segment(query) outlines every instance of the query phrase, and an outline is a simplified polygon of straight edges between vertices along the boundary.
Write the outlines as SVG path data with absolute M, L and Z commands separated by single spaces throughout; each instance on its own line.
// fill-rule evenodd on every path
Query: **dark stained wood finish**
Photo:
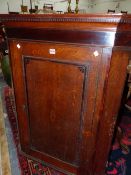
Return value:
M 123 15 L 113 14 L 114 15 L 97 14 L 88 14 L 84 15 L 70 14 L 64 14 L 59 15 L 59 14 L 37 15 L 22 15 L 13 15 L 1 14 L 0 17 L 0 21 L 3 22 L 87 22 L 95 22 L 104 23 L 102 22 L 111 23 L 116 23 L 123 22 L 121 23 L 130 22 L 130 19 L 126 18 L 126 20 L 121 20 L 121 16 Z
M 95 115 L 93 111 L 95 110 L 95 100 L 97 91 L 98 75 L 102 49 L 95 47 L 90 47 L 50 43 L 51 44 L 43 43 L 39 44 L 39 43 L 16 41 L 12 41 L 9 46 L 15 50 L 12 54 L 13 59 L 11 61 L 13 65 L 17 65 L 13 71 L 14 83 L 14 88 L 16 89 L 21 88 L 16 93 L 16 104 L 22 108 L 18 110 L 19 119 L 18 117 L 19 127 L 23 130 L 20 131 L 21 145 L 21 149 L 27 153 L 40 159 L 48 154 L 52 157 L 51 162 L 55 160 L 55 166 L 59 166 L 60 160 L 64 161 L 64 170 L 74 173 L 78 171 L 82 161 L 81 152 L 82 140 L 83 136 L 86 140 L 86 144 L 93 144 L 90 139 L 93 137 L 93 127 L 92 122 Z M 24 117 L 25 118 L 24 123 L 28 124 L 23 129 L 23 104 L 26 106 Z M 49 49 L 53 47 L 56 51 L 56 55 L 49 55 Z M 93 149 L 83 157 L 87 160 L 92 154 Z M 99 56 L 95 57 L 92 53 L 97 50 L 99 52 Z M 16 46 L 18 42 L 21 46 L 20 51 Z M 17 79 L 22 87 L 17 87 Z M 21 69 L 20 74 L 15 73 L 20 71 L 18 70 Z M 26 98 L 22 100 L 23 97 L 27 97 Z M 42 127 L 46 129 L 41 130 Z M 79 53 L 76 53 L 77 49 Z M 47 162 L 50 163 L 49 159 Z M 27 138 L 27 141 L 24 139 Z
M 35 151 L 39 151 L 62 160 L 76 166 L 79 166 L 79 156 L 80 144 L 83 116 L 83 97 L 85 93 L 85 89 L 87 85 L 87 67 L 81 65 L 73 64 L 67 62 L 49 61 L 35 58 L 28 58 L 24 58 L 25 75 L 28 99 L 27 99 L 29 114 L 30 143 L 30 147 Z
M 131 31 L 126 31 L 124 32 L 117 32 L 115 41 L 115 45 L 118 46 L 126 46 L 130 47 L 131 45 Z
M 114 50 L 112 54 L 111 66 L 108 75 L 109 76 L 108 80 L 105 85 L 105 93 L 103 97 L 103 109 L 100 114 L 101 119 L 100 121 L 100 125 L 99 129 L 97 133 L 98 133 L 97 137 L 99 140 L 96 145 L 97 149 L 96 150 L 96 157 L 98 157 L 103 160 L 105 160 L 105 165 L 100 163 L 98 167 L 98 159 L 94 159 L 96 160 L 94 164 L 95 170 L 96 171 L 94 171 L 96 175 L 99 173 L 101 175 L 105 174 L 104 173 L 104 168 L 106 165 L 107 156 L 106 156 L 110 150 L 110 144 L 108 144 L 112 141 L 112 137 L 114 132 L 114 125 L 118 116 L 118 110 L 120 103 L 122 92 L 123 92 L 124 84 L 126 77 L 126 70 L 129 59 L 129 55 L 128 52 L 123 51 L 119 50 Z M 106 151 L 102 153 L 100 150 L 106 150 Z M 100 144 L 103 142 L 104 139 L 104 144 Z M 114 90 L 115 92 L 116 95 L 114 95 Z M 109 116 L 111 117 L 106 117 Z M 114 80 L 115 78 L 115 82 Z
M 126 68 L 131 50 L 130 45 L 131 15 L 114 15 L 109 14 L 107 15 L 16 15 L 0 15 L 0 19 L 5 26 L 10 50 L 10 58 L 16 103 L 17 114 L 19 130 L 21 152 L 27 156 L 31 157 L 40 161 L 44 161 L 48 165 L 60 170 L 66 174 L 85 175 L 104 175 L 105 168 L 107 160 L 118 111 L 125 80 L 126 76 Z M 50 49 L 55 49 L 55 54 L 50 54 Z
M 53 28 L 49 29 L 50 28 L 40 29 L 42 28 L 36 29 L 31 29 L 31 33 L 27 28 L 20 27 L 22 28 L 6 28 L 8 38 L 13 39 L 25 39 L 42 40 L 50 42 L 49 41 L 54 42 L 52 41 L 61 42 L 73 43 L 90 44 L 90 43 L 93 44 L 102 45 L 113 46 L 114 42 L 115 32 L 105 32 L 87 31 L 81 31 L 77 30 L 75 31 L 54 29 Z M 94 37 L 94 40 L 92 40 L 92 37 Z M 112 40 L 110 39 L 111 37 L 112 39 Z

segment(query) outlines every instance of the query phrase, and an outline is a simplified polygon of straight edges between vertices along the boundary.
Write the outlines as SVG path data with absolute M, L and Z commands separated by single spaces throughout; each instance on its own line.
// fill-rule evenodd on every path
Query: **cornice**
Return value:
M 45 14 L 41 15 L 35 15 L 26 14 L 22 15 L 24 14 L 15 15 L 1 14 L 0 17 L 0 22 L 73 22 L 94 23 L 124 23 L 131 24 L 131 15 L 126 15 L 116 14 L 100 14 L 94 15 L 96 14 L 79 15 L 73 14 L 74 15 L 69 14 L 63 15 L 56 14 L 48 15 Z

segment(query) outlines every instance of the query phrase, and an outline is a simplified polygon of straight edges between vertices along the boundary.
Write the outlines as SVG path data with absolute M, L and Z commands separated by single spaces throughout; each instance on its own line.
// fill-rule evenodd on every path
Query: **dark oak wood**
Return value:
M 75 43 L 88 44 L 92 43 L 93 44 L 113 46 L 114 42 L 113 44 L 114 39 L 110 40 L 110 38 L 114 38 L 115 36 L 115 32 L 108 32 L 88 31 L 78 30 L 74 31 L 69 30 L 50 28 L 52 29 L 47 28 L 43 29 L 39 28 L 35 28 L 31 29 L 31 34 L 30 31 L 28 28 L 18 27 L 16 28 L 7 28 L 7 34 L 8 38 L 13 39 L 30 39 L 37 40 L 41 41 L 41 40 L 53 42 L 58 42 Z M 94 37 L 94 40 L 91 39 Z
M 124 86 L 123 82 L 125 82 L 126 78 L 126 70 L 128 62 L 129 56 L 128 52 L 123 51 L 119 50 L 113 50 L 111 63 L 111 67 L 108 74 L 109 77 L 107 82 L 106 83 L 105 92 L 103 98 L 103 109 L 100 114 L 101 118 L 100 122 L 100 126 L 98 132 L 98 137 L 100 134 L 99 141 L 97 141 L 97 146 L 96 157 L 98 157 L 103 160 L 105 160 L 105 165 L 104 165 L 100 163 L 98 167 L 98 161 L 99 160 L 95 159 L 96 161 L 94 165 L 95 169 L 95 173 L 97 174 L 101 172 L 101 174 L 104 174 L 104 167 L 106 166 L 106 162 L 107 158 L 106 156 L 110 149 L 109 140 L 111 143 L 114 130 L 114 125 L 118 116 L 118 110 L 120 103 L 121 97 L 123 90 Z M 105 144 L 100 144 L 101 140 L 105 140 L 104 143 Z M 102 153 L 101 150 L 106 150 L 106 151 Z M 100 171 L 103 169 L 103 172 Z M 106 117 L 109 116 L 111 117 Z M 115 82 L 114 80 L 115 78 Z M 114 94 L 115 92 L 115 96 Z
M 104 175 L 116 120 L 126 77 L 126 68 L 131 51 L 130 47 L 131 27 L 131 15 L 117 15 L 113 14 L 101 15 L 90 15 L 0 15 L 0 19 L 5 27 L 10 51 L 10 58 L 16 103 L 17 116 L 19 129 L 20 145 L 20 149 L 25 155 L 44 162 L 48 165 L 61 171 L 66 174 L 85 175 Z

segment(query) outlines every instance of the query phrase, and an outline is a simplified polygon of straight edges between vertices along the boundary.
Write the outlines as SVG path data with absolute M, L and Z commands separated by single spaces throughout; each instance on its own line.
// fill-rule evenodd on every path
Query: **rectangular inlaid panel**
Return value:
M 83 65 L 79 65 L 74 63 L 55 61 L 48 61 L 48 60 L 25 57 L 24 60 L 25 80 L 27 96 L 28 110 L 29 123 L 30 137 L 30 143 L 31 149 L 35 150 L 64 161 L 75 165 L 79 165 L 79 155 L 80 149 L 83 119 L 83 110 L 84 96 L 84 92 L 86 85 L 87 71 L 87 67 Z

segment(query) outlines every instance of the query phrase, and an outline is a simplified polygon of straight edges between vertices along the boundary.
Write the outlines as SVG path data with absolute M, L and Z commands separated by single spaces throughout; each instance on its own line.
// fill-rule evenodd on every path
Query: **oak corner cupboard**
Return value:
M 126 77 L 126 69 L 131 53 L 131 16 L 129 15 L 78 15 L 70 15 L 0 15 L 0 20 L 5 27 L 10 53 L 10 59 L 15 97 L 20 143 L 20 150 L 23 154 L 39 161 L 43 161 L 48 165 L 68 175 L 104 175 L 113 133 L 125 81 Z

